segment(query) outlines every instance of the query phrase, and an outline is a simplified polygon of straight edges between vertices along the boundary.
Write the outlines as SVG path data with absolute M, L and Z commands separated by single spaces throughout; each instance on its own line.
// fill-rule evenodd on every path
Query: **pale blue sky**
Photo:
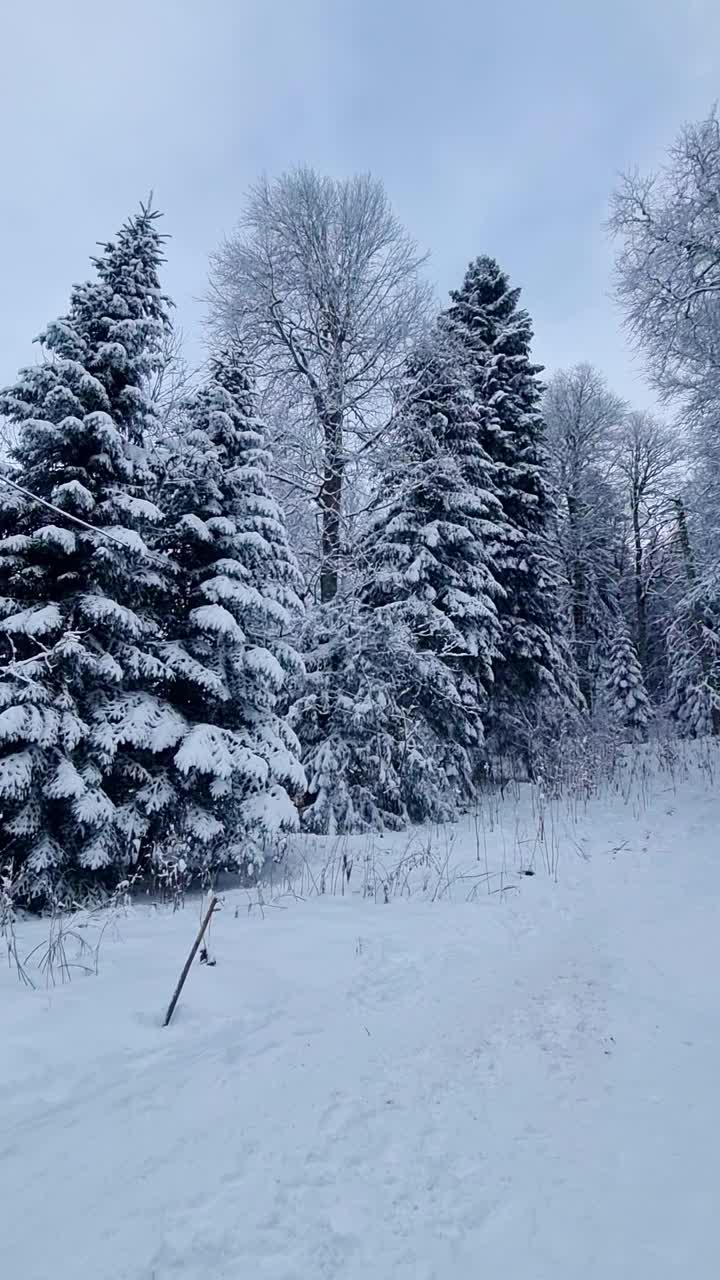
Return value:
M 467 261 L 481 252 L 495 255 L 519 285 L 536 324 L 536 355 L 551 368 L 587 358 L 604 370 L 616 390 L 643 405 L 650 397 L 631 359 L 609 291 L 612 254 L 603 229 L 608 197 L 619 169 L 654 166 L 683 121 L 703 115 L 720 93 L 720 4 L 715 0 L 425 0 L 129 0 L 110 7 L 93 0 L 4 0 L 0 21 L 3 73 L 0 83 L 0 133 L 3 180 L 0 210 L 0 383 L 11 381 L 19 364 L 32 358 L 31 338 L 66 305 L 70 282 L 87 274 L 87 259 L 98 239 L 107 238 L 151 187 L 171 235 L 166 281 L 193 351 L 198 354 L 208 253 L 238 217 L 246 188 L 262 169 L 271 174 L 303 162 L 335 175 L 370 169 L 383 179 L 399 215 L 422 247 L 432 251 L 428 270 L 441 298 L 461 279 Z

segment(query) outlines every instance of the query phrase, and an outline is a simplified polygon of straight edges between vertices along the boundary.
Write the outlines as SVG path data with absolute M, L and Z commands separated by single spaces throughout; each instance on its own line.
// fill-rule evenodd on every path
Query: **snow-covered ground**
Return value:
M 97 974 L 62 985 L 27 990 L 7 968 L 0 977 L 0 1275 L 26 1280 L 323 1280 L 475 1280 L 480 1276 L 525 1280 L 708 1280 L 718 1274 L 720 1003 L 718 996 L 720 770 L 710 748 L 687 748 L 668 774 L 642 756 L 599 798 L 544 804 L 526 787 L 458 827 L 379 841 L 328 845 L 324 897 L 309 891 L 323 879 L 323 851 L 310 845 L 309 866 L 296 864 L 303 901 L 268 886 L 264 916 L 243 892 L 228 894 L 210 932 L 215 967 L 194 966 L 170 1029 L 161 1029 L 162 1015 L 197 926 L 199 900 L 176 912 L 138 907 L 105 930 Z M 22 955 L 47 936 L 46 922 L 19 926 Z M 338 866 L 343 854 L 354 859 L 349 884 L 341 897 Z

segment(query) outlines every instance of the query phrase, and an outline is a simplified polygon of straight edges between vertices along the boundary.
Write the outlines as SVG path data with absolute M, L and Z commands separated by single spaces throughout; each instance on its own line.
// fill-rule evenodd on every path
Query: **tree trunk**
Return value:
M 691 589 L 696 583 L 696 573 L 690 540 L 684 503 L 682 497 L 677 497 L 673 500 L 677 515 L 677 531 L 678 541 L 685 568 L 688 585 Z
M 637 633 L 637 645 L 638 655 L 643 672 L 647 670 L 647 599 L 645 585 L 643 578 L 644 567 L 642 539 L 640 525 L 640 508 L 639 495 L 634 492 L 632 503 L 632 517 L 634 552 L 634 585 Z
M 569 574 L 572 590 L 572 610 L 574 637 L 574 646 L 579 686 L 589 712 L 592 708 L 592 684 L 590 676 L 590 649 L 587 631 L 587 613 L 586 608 L 587 588 L 583 561 L 577 550 L 578 540 L 578 504 L 574 495 L 567 494 L 568 524 L 572 547 L 572 561 Z
M 326 417 L 323 423 L 325 447 L 324 477 L 319 499 L 322 525 L 322 561 L 320 579 L 320 595 L 322 604 L 329 604 L 337 594 L 339 577 L 341 513 L 343 480 L 343 441 L 342 416 L 339 410 Z
M 586 703 L 588 711 L 592 711 L 592 683 L 590 675 L 590 652 L 585 603 L 585 579 L 582 563 L 578 560 L 573 567 L 573 622 L 575 637 L 575 653 L 579 686 Z

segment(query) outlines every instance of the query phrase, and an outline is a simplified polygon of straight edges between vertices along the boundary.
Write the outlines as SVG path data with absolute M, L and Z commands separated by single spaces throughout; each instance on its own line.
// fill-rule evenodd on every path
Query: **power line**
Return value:
M 103 537 L 126 550 L 133 550 L 127 543 L 106 529 L 93 525 L 79 517 L 61 509 L 45 499 L 33 493 L 4 475 L 0 474 L 0 482 L 7 485 L 27 498 L 66 520 Z M 145 555 L 167 566 L 167 561 L 160 555 L 147 549 Z

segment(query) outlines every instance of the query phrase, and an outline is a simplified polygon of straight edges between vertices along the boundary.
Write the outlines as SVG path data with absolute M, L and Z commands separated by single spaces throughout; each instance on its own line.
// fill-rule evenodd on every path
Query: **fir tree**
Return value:
M 440 760 L 447 751 L 422 713 L 433 697 L 446 706 L 457 701 L 457 693 L 449 667 L 428 652 L 419 661 L 413 632 L 394 610 L 372 609 L 344 599 L 332 607 L 319 607 L 311 613 L 303 637 L 307 671 L 302 694 L 293 708 L 293 716 L 303 743 L 308 786 L 303 805 L 303 826 L 308 830 L 322 834 L 343 831 L 401 829 L 410 822 L 441 821 L 455 814 L 455 797 Z
M 720 734 L 720 585 L 717 580 L 717 574 L 709 573 L 703 580 L 694 582 L 690 590 L 680 599 L 667 634 L 667 661 L 669 672 L 668 708 L 682 737 L 695 737 Z
M 652 709 L 645 687 L 642 670 L 635 647 L 622 618 L 617 617 L 606 659 L 605 684 L 605 705 L 612 726 L 635 741 L 645 740 L 652 715 Z
M 453 359 L 453 348 L 441 344 L 420 354 L 409 364 L 408 385 L 389 463 L 383 475 L 374 519 L 361 548 L 368 568 L 361 599 L 372 608 L 389 607 L 411 623 L 419 653 L 430 652 L 443 659 L 454 673 L 459 703 L 466 708 L 454 727 L 445 721 L 446 732 L 459 740 L 480 744 L 483 734 L 481 712 L 493 681 L 493 665 L 498 635 L 496 599 L 499 595 L 496 560 L 501 509 L 495 494 L 495 469 L 479 441 L 473 397 Z
M 99 742 L 114 691 L 122 687 L 130 701 L 115 733 L 124 744 L 137 740 L 139 716 L 147 740 L 167 737 L 168 726 L 149 708 L 161 665 L 150 651 L 169 586 L 169 569 L 149 551 L 145 539 L 161 515 L 146 494 L 152 478 L 141 443 L 151 416 L 144 388 L 169 325 L 168 305 L 158 286 L 162 249 L 154 212 L 141 208 L 95 261 L 96 279 L 73 289 L 68 314 L 48 327 L 40 338 L 44 362 L 23 371 L 15 385 L 0 394 L 0 409 L 18 430 L 11 478 L 23 491 L 0 482 L 0 628 L 4 664 L 0 689 L 0 801 L 6 852 L 24 866 L 27 891 L 41 893 L 66 869 L 96 870 L 127 861 L 135 836 L 122 803 L 134 776 L 135 762 L 125 757 L 110 787 L 101 765 Z
M 306 718 L 314 705 L 308 762 L 312 801 L 305 819 L 324 830 L 339 779 L 348 796 L 334 812 L 334 822 L 347 826 L 352 812 L 370 825 L 389 825 L 448 816 L 473 794 L 478 752 L 484 741 L 483 715 L 487 707 L 498 628 L 493 551 L 501 509 L 493 494 L 493 466 L 478 443 L 473 400 L 449 345 L 438 343 L 417 355 L 408 368 L 406 391 L 393 438 L 391 457 L 382 475 L 373 519 L 361 545 L 362 579 L 354 628 L 340 621 L 341 637 L 327 631 L 310 661 L 312 690 L 302 706 Z
M 493 730 L 499 746 L 522 747 L 528 740 L 522 726 L 537 700 L 565 711 L 577 705 L 578 696 L 569 652 L 563 638 L 557 571 L 549 547 L 554 508 L 550 495 L 541 410 L 540 367 L 531 362 L 532 327 L 528 313 L 519 307 L 520 289 L 514 288 L 493 259 L 481 256 L 469 266 L 461 289 L 451 294 L 452 304 L 446 315 L 446 325 L 462 342 L 478 414 L 478 439 L 494 467 L 494 488 L 502 508 L 502 528 L 495 553 L 503 594 L 498 603 L 502 630 L 495 670 Z
M 177 587 L 166 622 L 167 639 L 157 646 L 158 655 L 173 678 L 165 694 L 189 728 L 178 750 L 173 747 L 157 759 L 146 805 L 153 805 L 153 827 L 160 841 L 171 826 L 191 865 L 234 865 L 247 870 L 258 866 L 265 837 L 297 824 L 297 812 L 290 798 L 305 786 L 296 739 L 278 712 L 278 702 L 302 664 L 286 637 L 293 615 L 301 612 L 299 571 L 287 537 L 283 516 L 270 491 L 262 424 L 254 414 L 252 382 L 241 352 L 231 346 L 210 361 L 210 378 L 187 405 L 187 432 L 165 488 L 169 524 L 162 541 L 178 567 Z

